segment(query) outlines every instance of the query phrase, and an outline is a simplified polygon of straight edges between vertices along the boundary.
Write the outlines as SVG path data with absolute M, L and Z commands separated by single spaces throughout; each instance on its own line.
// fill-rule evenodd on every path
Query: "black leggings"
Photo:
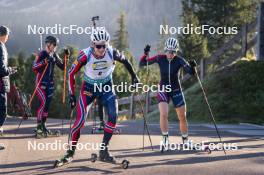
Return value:
M 3 126 L 4 123 L 7 115 L 7 97 L 6 92 L 0 92 L 0 127 Z

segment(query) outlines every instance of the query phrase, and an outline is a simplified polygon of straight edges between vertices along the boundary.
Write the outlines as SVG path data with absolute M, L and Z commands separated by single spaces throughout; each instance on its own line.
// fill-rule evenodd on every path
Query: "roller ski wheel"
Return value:
M 199 149 L 194 148 L 193 150 L 202 151 L 208 154 L 211 154 L 212 152 L 213 151 L 209 148 L 210 147 L 206 145 L 204 146 L 200 146 Z
M 56 130 L 52 131 L 54 130 L 48 130 L 46 133 L 48 138 L 49 137 L 57 137 L 61 136 L 61 132 L 58 130 Z
M 212 150 L 208 147 L 210 146 L 206 146 L 205 145 L 204 150 L 207 154 L 211 154 L 212 152 Z
M 35 134 L 35 138 L 38 139 L 45 138 L 48 136 L 41 130 L 34 130 Z
M 111 160 L 107 160 L 98 158 L 98 155 L 94 153 L 92 154 L 91 155 L 91 162 L 95 163 L 97 161 L 101 161 L 107 163 L 115 164 L 116 165 L 120 165 L 120 167 L 124 169 L 128 169 L 130 163 L 129 161 L 125 159 L 120 162 L 119 160 L 115 159 L 115 158 Z
M 129 163 L 130 163 L 128 160 L 124 159 L 121 164 L 121 165 L 123 169 L 127 169 L 129 167 Z
M 4 146 L 0 145 L 0 150 L 4 150 L 6 148 Z
M 91 162 L 94 162 L 92 163 L 96 162 L 97 158 L 98 158 L 97 154 L 93 153 L 92 155 L 91 153 Z
M 4 131 L 2 127 L 0 129 L 0 137 L 3 137 L 4 135 Z
M 43 132 L 36 130 L 36 134 L 35 135 L 36 139 L 46 138 L 51 137 L 57 137 L 61 136 L 61 135 L 60 131 L 56 130 L 57 131 L 53 131 L 49 130 L 45 132 Z
M 71 152 L 67 152 L 67 153 L 63 158 L 59 159 L 54 162 L 53 168 L 57 168 L 68 164 L 73 161 L 73 153 Z

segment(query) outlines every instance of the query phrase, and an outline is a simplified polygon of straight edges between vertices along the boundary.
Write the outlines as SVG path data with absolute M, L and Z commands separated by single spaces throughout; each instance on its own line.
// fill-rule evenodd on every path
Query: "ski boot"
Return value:
M 59 130 L 51 130 L 47 129 L 45 125 L 44 126 L 44 130 L 46 137 L 59 137 L 61 135 Z
M 46 125 L 46 121 L 44 121 L 46 120 L 42 121 L 42 125 L 44 133 L 45 133 L 46 137 L 56 137 L 60 136 L 60 131 L 58 130 L 51 130 L 47 129 Z
M 53 167 L 56 168 L 70 163 L 71 161 L 72 163 L 74 152 L 76 151 L 72 150 L 69 149 L 66 154 L 67 155 L 65 155 L 60 159 L 56 160 Z
M 39 123 L 38 124 L 36 132 L 36 138 L 38 139 L 50 137 L 59 137 L 60 135 L 60 131 L 53 131 L 46 128 L 46 126 L 45 122 L 42 121 Z
M 99 153 L 99 160 L 105 162 L 115 162 L 115 157 L 111 155 L 112 154 L 108 151 L 108 147 L 105 147 L 105 149 L 101 149 Z
M 99 159 L 96 153 L 95 155 L 94 152 L 91 156 L 91 162 L 93 162 L 93 163 L 97 161 L 97 160 L 100 161 L 107 163 L 113 164 L 121 166 L 121 168 L 126 169 L 129 167 L 130 162 L 128 160 L 124 159 L 123 160 L 115 159 L 115 157 L 110 154 L 107 147 L 104 148 L 106 149 L 101 149 L 99 153 Z
M 161 153 L 165 152 L 163 151 L 168 151 L 169 147 L 169 136 L 167 135 L 163 135 L 162 138 L 161 144 L 162 142 L 161 149 Z
M 182 142 L 183 142 L 182 146 L 184 150 L 195 150 L 195 146 L 193 142 L 191 141 L 193 140 L 189 140 L 188 137 L 182 137 Z
M 38 122 L 37 127 L 37 129 L 35 131 L 35 135 L 36 139 L 39 139 L 47 137 L 46 136 L 44 131 L 43 128 L 42 124 Z

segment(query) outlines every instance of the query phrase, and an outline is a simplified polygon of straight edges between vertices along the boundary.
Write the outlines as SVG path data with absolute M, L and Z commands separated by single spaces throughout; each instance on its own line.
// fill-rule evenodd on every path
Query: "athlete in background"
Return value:
M 55 37 L 51 36 L 47 36 L 45 40 L 46 48 L 39 53 L 36 60 L 34 61 L 33 66 L 33 71 L 36 72 L 36 85 L 38 85 L 40 79 L 43 73 L 44 73 L 44 75 L 39 85 L 39 86 L 36 87 L 37 89 L 36 93 L 38 97 L 39 103 L 39 107 L 37 111 L 37 123 L 36 138 L 39 138 L 46 137 L 54 135 L 58 135 L 59 131 L 52 131 L 47 129 L 46 125 L 46 121 L 48 117 L 48 113 L 51 102 L 53 96 L 54 88 L 54 68 L 56 64 L 61 70 L 64 70 L 64 64 L 61 59 L 56 52 L 56 50 L 58 43 L 58 39 Z M 45 72 L 44 71 L 46 66 L 48 66 Z

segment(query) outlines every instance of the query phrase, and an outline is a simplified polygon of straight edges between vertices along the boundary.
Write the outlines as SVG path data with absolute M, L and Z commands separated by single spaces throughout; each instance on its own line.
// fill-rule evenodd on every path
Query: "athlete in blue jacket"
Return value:
M 38 54 L 37 58 L 34 62 L 33 67 L 33 71 L 37 73 L 36 78 L 36 84 L 37 86 L 39 82 L 42 75 L 44 73 L 43 78 L 41 80 L 40 84 L 36 87 L 37 89 L 37 95 L 40 103 L 39 107 L 37 111 L 37 126 L 36 137 L 38 138 L 45 137 L 49 135 L 54 135 L 58 134 L 51 131 L 46 128 L 46 122 L 48 115 L 48 113 L 53 94 L 54 88 L 54 68 L 56 64 L 62 71 L 64 68 L 64 64 L 55 51 L 58 43 L 58 39 L 57 38 L 52 36 L 48 36 L 45 40 L 46 46 L 45 50 L 43 50 Z M 46 66 L 48 66 L 45 72 L 45 74 L 44 71 Z
M 180 129 L 184 145 L 185 144 L 189 144 L 191 140 L 188 140 L 188 126 L 186 118 L 186 108 L 185 99 L 181 87 L 179 80 L 179 71 L 182 67 L 188 74 L 194 75 L 195 71 L 194 67 L 196 66 L 196 62 L 191 60 L 190 64 L 181 57 L 176 54 L 179 48 L 177 39 L 173 38 L 168 38 L 165 43 L 165 47 L 164 49 L 166 54 L 162 55 L 158 55 L 148 58 L 147 57 L 150 51 L 150 45 L 147 45 L 144 50 L 144 54 L 140 60 L 140 66 L 145 66 L 148 64 L 150 65 L 156 63 L 159 65 L 160 73 L 161 78 L 160 83 L 161 86 L 166 86 L 170 87 L 170 92 L 164 91 L 166 90 L 157 92 L 157 99 L 159 103 L 160 117 L 160 126 L 163 137 L 163 145 L 169 145 L 168 136 L 169 136 L 168 131 L 168 105 L 170 100 L 172 100 L 174 107 L 179 119 L 180 123 Z

